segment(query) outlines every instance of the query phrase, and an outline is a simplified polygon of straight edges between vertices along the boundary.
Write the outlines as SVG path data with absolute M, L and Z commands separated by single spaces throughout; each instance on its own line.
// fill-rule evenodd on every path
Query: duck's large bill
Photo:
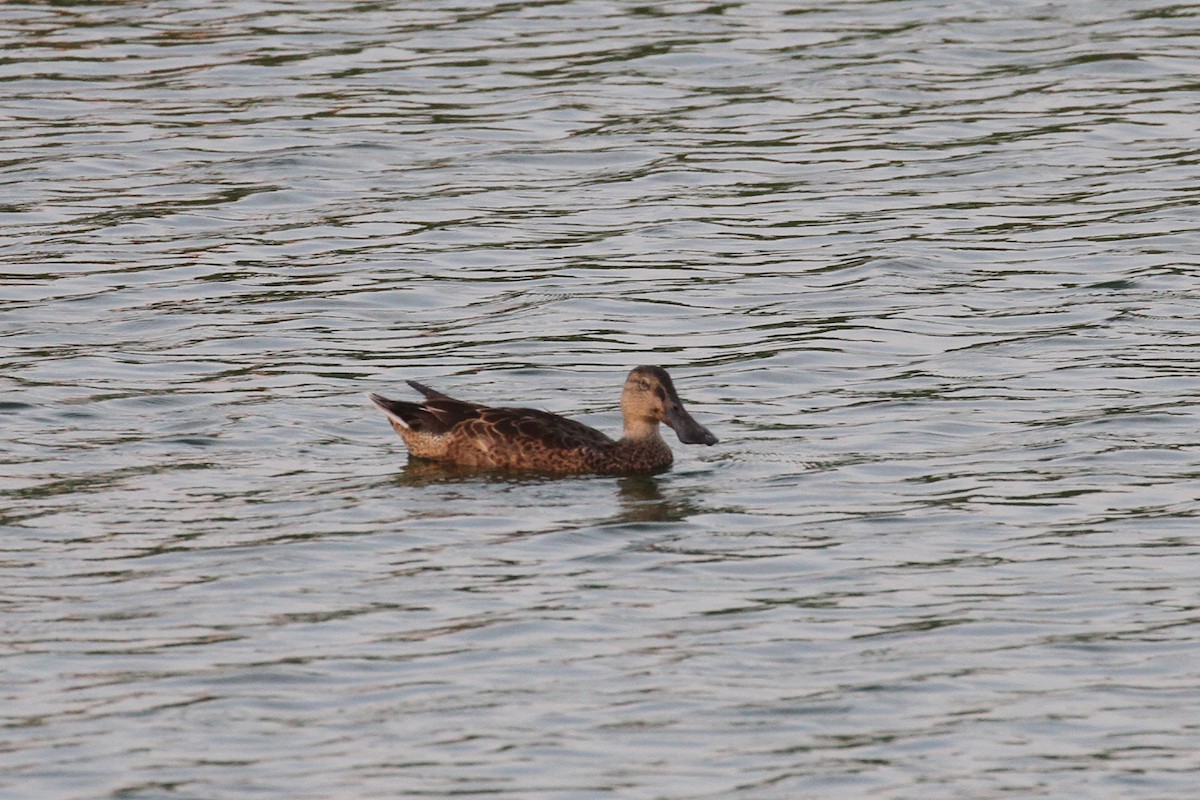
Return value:
M 663 416 L 663 422 L 673 429 L 682 443 L 712 445 L 718 442 L 717 437 L 705 427 L 701 425 L 678 403 L 669 404 Z

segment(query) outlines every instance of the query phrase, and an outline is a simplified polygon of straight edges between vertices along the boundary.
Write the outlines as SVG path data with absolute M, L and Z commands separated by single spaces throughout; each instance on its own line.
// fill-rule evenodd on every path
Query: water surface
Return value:
M 1200 470 L 1196 200 L 1200 198 L 1197 12 L 1187 6 L 1128 0 L 1114 3 L 208 3 L 2 6 L 0 264 L 0 596 L 3 600 L 0 783 L 5 798 L 205 799 L 258 797 L 789 798 L 1193 798 L 1200 750 L 1197 523 Z M 404 395 L 412 378 L 472 400 L 546 407 L 613 432 L 624 372 L 642 362 L 669 367 L 690 410 L 723 440 L 712 449 L 678 446 L 672 471 L 636 479 L 464 475 L 415 466 L 362 392 Z

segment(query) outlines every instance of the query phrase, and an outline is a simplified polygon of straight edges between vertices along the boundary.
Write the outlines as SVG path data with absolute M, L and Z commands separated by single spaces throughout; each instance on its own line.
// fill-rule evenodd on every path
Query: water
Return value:
M 1189 6 L 1127 0 L 1114 3 L 279 3 L 3 5 L 0 416 L 1 788 L 5 798 L 491 797 L 536 798 L 1190 798 L 1200 764 L 1198 367 L 1199 17 Z M 640 362 L 667 365 L 694 415 L 723 439 L 713 449 L 680 446 L 671 472 L 645 479 L 479 477 L 405 466 L 403 447 L 361 393 L 405 394 L 408 377 L 481 402 L 535 404 L 613 431 L 622 375 Z

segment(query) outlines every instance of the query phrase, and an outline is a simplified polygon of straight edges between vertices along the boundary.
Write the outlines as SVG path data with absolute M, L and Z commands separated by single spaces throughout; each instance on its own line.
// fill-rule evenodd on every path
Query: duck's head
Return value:
M 622 392 L 621 407 L 624 416 L 626 435 L 637 435 L 655 431 L 659 422 L 665 423 L 675 431 L 680 441 L 686 444 L 715 444 L 718 440 L 709 430 L 694 420 L 684 407 L 667 372 L 658 366 L 638 366 L 629 373 Z

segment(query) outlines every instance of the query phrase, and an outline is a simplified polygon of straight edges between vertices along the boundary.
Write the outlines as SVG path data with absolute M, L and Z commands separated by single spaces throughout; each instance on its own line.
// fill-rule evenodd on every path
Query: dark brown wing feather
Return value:
M 480 422 L 494 438 L 503 441 L 534 443 L 551 450 L 570 450 L 580 448 L 603 448 L 613 445 L 613 440 L 601 432 L 581 423 L 542 410 L 523 408 L 496 408 L 478 407 L 478 418 Z
M 449 396 L 442 393 L 416 381 L 410 380 L 405 381 L 414 389 L 429 399 L 442 399 L 451 400 Z
M 572 450 L 580 448 L 605 448 L 614 444 L 613 440 L 601 432 L 581 423 L 542 410 L 526 408 L 494 408 L 455 399 L 415 381 L 407 382 L 427 398 L 420 403 L 392 400 L 373 393 L 370 398 L 383 409 L 397 416 L 414 431 L 436 435 L 455 434 L 492 441 L 495 445 L 503 447 L 505 443 L 548 450 Z
M 416 381 L 408 380 L 408 384 L 428 399 L 418 407 L 423 412 L 420 429 L 435 433 L 451 432 L 460 425 L 469 424 L 472 434 L 486 436 L 500 443 L 505 441 L 539 446 L 551 450 L 571 450 L 583 447 L 602 448 L 613 444 L 613 440 L 604 434 L 584 424 L 541 410 L 526 408 L 494 408 L 455 399 Z
M 466 422 L 480 418 L 481 412 L 486 411 L 485 407 L 470 403 L 453 399 L 445 396 L 427 400 L 421 404 L 421 409 L 429 419 L 431 424 L 422 430 L 437 434 L 448 432 Z

